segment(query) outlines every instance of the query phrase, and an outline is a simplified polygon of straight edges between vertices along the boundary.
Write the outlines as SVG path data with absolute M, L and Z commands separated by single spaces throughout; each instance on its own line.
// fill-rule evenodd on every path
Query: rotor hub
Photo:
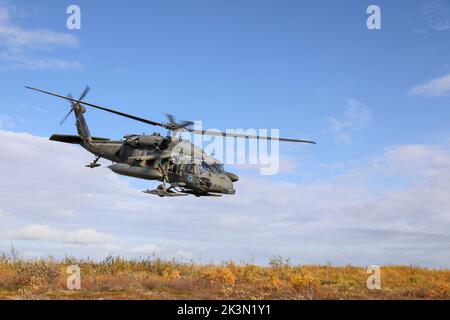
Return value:
M 79 104 L 75 104 L 74 106 L 74 110 L 75 109 L 80 112 L 83 113 L 87 112 L 86 111 L 86 108 L 83 106 Z

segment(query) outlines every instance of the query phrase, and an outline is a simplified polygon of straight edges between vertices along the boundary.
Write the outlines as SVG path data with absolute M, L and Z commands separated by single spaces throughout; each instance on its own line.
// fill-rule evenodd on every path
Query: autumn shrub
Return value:
M 369 290 L 365 284 L 369 275 L 364 267 L 347 266 L 335 267 L 330 264 L 324 265 L 291 265 L 289 260 L 278 257 L 272 258 L 268 266 L 261 266 L 245 262 L 237 263 L 230 261 L 217 265 L 213 264 L 183 263 L 173 260 L 164 260 L 153 256 L 145 259 L 138 258 L 129 260 L 111 255 L 100 261 L 67 257 L 59 261 L 53 259 L 27 260 L 20 258 L 17 251 L 13 249 L 11 254 L 0 254 L 0 299 L 23 298 L 29 299 L 54 298 L 100 298 L 111 299 L 115 298 L 162 299 L 216 299 L 220 298 L 245 299 L 450 299 L 450 269 L 429 269 L 411 266 L 381 266 L 381 290 Z M 77 265 L 81 271 L 81 290 L 68 290 L 66 286 L 68 275 L 66 271 L 69 265 Z
M 215 288 L 233 287 L 235 285 L 236 279 L 235 275 L 226 267 L 207 267 L 203 272 L 202 277 L 209 285 Z
M 290 283 L 294 290 L 301 294 L 305 295 L 307 298 L 312 299 L 319 286 L 319 281 L 309 273 L 295 273 L 290 276 Z
M 263 290 L 271 292 L 278 293 L 283 290 L 285 286 L 284 281 L 281 280 L 278 275 L 274 274 L 270 276 L 269 275 L 268 279 L 262 279 L 262 286 Z
M 168 268 L 163 271 L 163 273 L 162 277 L 166 280 L 177 280 L 181 277 L 181 273 L 180 271 L 175 269 L 176 268 Z

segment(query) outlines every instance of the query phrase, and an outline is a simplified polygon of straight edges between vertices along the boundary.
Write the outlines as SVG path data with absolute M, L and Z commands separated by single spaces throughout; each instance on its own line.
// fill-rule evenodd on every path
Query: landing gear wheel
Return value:
M 97 156 L 94 161 L 87 165 L 85 166 L 92 169 L 98 167 L 102 166 L 100 165 L 102 164 L 97 164 L 98 160 L 99 162 L 100 156 Z
M 160 197 L 170 197 L 183 196 L 187 196 L 187 194 L 181 193 L 176 191 L 173 186 L 167 188 L 165 183 L 161 184 L 155 189 L 153 190 L 146 190 L 142 192 L 149 194 L 156 195 L 157 195 Z
M 166 186 L 165 185 L 165 184 L 160 184 L 159 186 L 158 184 L 157 191 L 159 191 L 161 192 L 158 192 L 158 196 L 160 197 L 164 197 L 165 196 L 160 193 L 168 191 L 167 190 Z

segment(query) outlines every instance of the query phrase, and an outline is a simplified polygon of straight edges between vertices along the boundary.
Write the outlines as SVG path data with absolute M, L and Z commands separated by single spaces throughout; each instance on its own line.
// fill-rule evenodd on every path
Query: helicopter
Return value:
M 236 174 L 226 171 L 220 161 L 205 153 L 204 150 L 188 141 L 176 137 L 176 132 L 185 131 L 195 134 L 240 138 L 274 140 L 290 142 L 315 144 L 315 141 L 244 134 L 192 129 L 194 122 L 188 121 L 176 122 L 175 117 L 167 113 L 168 122 L 157 122 L 84 101 L 90 89 L 88 85 L 77 100 L 70 95 L 65 96 L 25 85 L 25 88 L 67 100 L 70 104 L 70 110 L 60 122 L 61 126 L 73 112 L 75 116 L 75 124 L 79 135 L 53 134 L 48 140 L 79 145 L 95 156 L 94 160 L 85 166 L 92 169 L 101 166 L 98 162 L 102 157 L 113 162 L 107 167 L 117 174 L 141 179 L 161 181 L 156 189 L 142 191 L 145 193 L 162 197 L 171 197 L 193 195 L 199 197 L 203 196 L 216 197 L 235 194 L 234 183 L 240 179 Z M 126 135 L 120 140 L 91 136 L 85 117 L 86 107 L 90 107 L 114 114 L 150 125 L 167 129 L 167 135 L 163 136 L 159 133 L 154 133 L 150 135 L 142 135 L 134 134 Z

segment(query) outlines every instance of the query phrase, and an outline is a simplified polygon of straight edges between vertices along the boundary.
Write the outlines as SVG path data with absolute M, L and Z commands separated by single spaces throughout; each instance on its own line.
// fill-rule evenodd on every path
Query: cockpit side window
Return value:
M 194 173 L 194 171 L 193 164 L 186 164 L 185 167 L 185 172 L 190 173 Z
M 204 160 L 201 164 L 200 169 L 202 173 L 207 173 L 211 172 L 211 168 Z

